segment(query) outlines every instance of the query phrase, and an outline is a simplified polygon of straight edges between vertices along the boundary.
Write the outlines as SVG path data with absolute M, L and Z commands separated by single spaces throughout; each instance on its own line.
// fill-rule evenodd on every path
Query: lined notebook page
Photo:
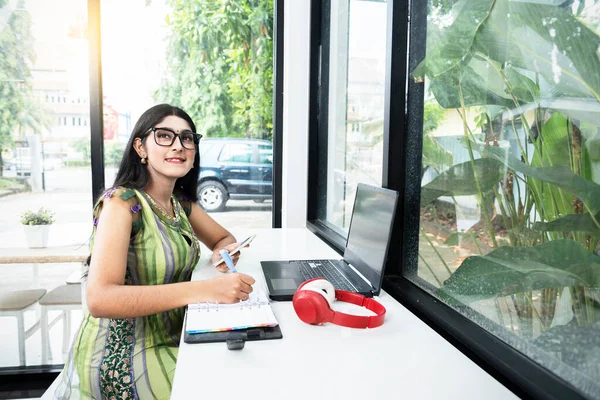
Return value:
M 264 292 L 260 291 L 254 291 L 250 295 L 248 300 L 233 304 L 198 303 L 188 305 L 186 331 L 191 334 L 245 329 L 253 327 L 270 327 L 277 326 L 278 323 L 269 304 L 268 298 Z

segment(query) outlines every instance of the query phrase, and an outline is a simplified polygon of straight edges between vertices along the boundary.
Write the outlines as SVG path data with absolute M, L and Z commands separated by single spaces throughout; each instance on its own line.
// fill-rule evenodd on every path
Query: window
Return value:
M 219 162 L 232 162 L 251 163 L 252 161 L 253 150 L 251 145 L 239 143 L 234 143 L 225 145 L 221 151 L 219 158 Z
M 208 139 L 227 138 L 273 141 L 273 0 L 245 2 L 171 1 L 162 0 L 125 2 L 114 0 L 100 0 L 102 16 L 102 82 L 104 111 L 105 179 L 108 185 L 113 182 L 123 149 L 134 125 L 144 111 L 155 104 L 168 103 L 180 107 L 189 114 L 203 138 L 201 142 L 202 162 L 215 162 L 217 157 L 207 157 L 202 143 Z M 270 227 L 272 219 L 271 202 L 267 195 L 254 196 L 254 190 L 224 181 L 221 174 L 217 176 L 202 168 L 197 190 L 201 199 L 199 204 L 225 227 L 238 226 L 257 227 Z M 253 152 L 232 153 L 237 147 L 229 152 L 229 162 L 253 162 Z M 223 191 L 218 198 L 211 195 L 213 186 L 208 184 L 200 187 L 205 180 L 214 180 Z M 242 218 L 228 211 L 244 211 Z M 191 31 L 204 33 L 200 35 L 188 35 Z M 123 46 L 124 40 L 136 46 Z M 141 16 L 132 21 L 131 15 Z M 263 184 L 270 189 L 272 182 Z M 124 122 L 129 119 L 129 128 Z M 212 51 L 206 52 L 207 45 Z
M 161 0 L 124 3 L 112 0 L 64 0 L 64 10 L 57 14 L 51 1 L 0 0 L 1 52 L 9 62 L 0 63 L 0 90 L 4 95 L 0 101 L 0 114 L 12 116 L 0 128 L 1 168 L 0 187 L 13 193 L 0 198 L 1 248 L 27 247 L 19 216 L 25 209 L 47 206 L 56 211 L 56 220 L 51 229 L 49 247 L 75 243 L 85 249 L 91 228 L 92 194 L 111 184 L 127 138 L 141 113 L 153 104 L 165 102 L 180 106 L 192 115 L 204 137 L 247 137 L 260 142 L 273 140 L 273 126 L 281 128 L 282 123 L 273 121 L 274 2 L 282 10 L 283 0 L 253 2 L 252 7 L 236 6 L 215 8 L 212 2 L 176 2 Z M 1 292 L 32 288 L 52 289 L 63 284 L 75 269 L 75 277 L 80 277 L 79 264 L 68 263 L 43 266 L 0 265 L 3 280 Z M 0 330 L 4 345 L 0 365 L 5 373 L 28 373 L 27 368 L 40 364 L 39 331 L 27 340 L 26 371 L 19 368 L 15 323 L 3 319 Z M 249 211 L 247 225 L 256 228 L 271 226 L 270 194 L 272 177 L 270 168 L 262 168 L 260 197 L 254 198 L 242 192 L 249 200 L 235 200 L 228 202 L 226 211 Z M 50 335 L 53 367 L 44 368 L 44 377 L 27 381 L 43 383 L 63 361 L 61 321 L 51 322 Z M 193 30 L 207 32 L 201 37 L 190 37 L 187 22 L 189 4 L 200 14 L 211 14 L 218 8 L 220 24 L 211 24 L 214 19 L 193 18 Z M 239 212 L 213 214 L 226 227 L 242 227 Z M 26 313 L 25 326 L 31 327 L 40 313 L 38 307 Z M 78 326 L 79 319 L 76 311 L 71 317 L 71 335 Z M 215 52 L 204 57 L 207 36 Z M 279 45 L 283 49 L 283 30 L 281 20 L 278 29 Z M 99 121 L 104 116 L 105 132 L 101 131 Z M 279 60 L 277 76 L 282 77 L 282 64 Z M 244 35 L 232 35 L 241 25 Z M 94 166 L 90 185 L 90 162 L 92 157 Z M 249 153 L 232 155 L 246 160 Z M 50 320 L 60 315 L 58 311 L 51 311 Z M 98 156 L 105 155 L 104 171 Z M 199 56 L 194 59 L 189 57 L 190 50 Z M 282 104 L 281 89 L 276 99 Z M 16 379 L 18 385 L 28 379 Z M 36 398 L 41 393 L 27 393 Z M 203 107 L 209 102 L 216 107 Z M 123 46 L 124 42 L 136 44 Z
M 51 2 L 10 0 L 0 2 L 0 50 L 2 57 L 0 64 L 0 113 L 7 116 L 0 127 L 0 144 L 3 166 L 0 170 L 0 186 L 7 189 L 7 195 L 0 197 L 0 252 L 12 249 L 19 255 L 35 255 L 28 250 L 29 243 L 25 229 L 19 217 L 27 210 L 37 211 L 41 206 L 54 212 L 54 222 L 49 228 L 47 247 L 78 246 L 84 249 L 92 227 L 89 155 L 79 138 L 90 138 L 90 129 L 77 126 L 65 128 L 70 110 L 62 104 L 73 91 L 88 91 L 88 79 L 87 0 L 65 0 L 59 13 Z M 44 327 L 40 322 L 41 310 L 39 302 L 34 301 L 34 306 L 24 313 L 25 329 L 32 328 L 30 337 L 25 340 L 25 357 L 19 357 L 17 319 L 3 316 L 0 323 L 0 366 L 5 372 L 21 367 L 19 374 L 42 365 L 61 365 L 64 359 L 62 344 L 63 337 L 70 342 L 82 316 L 81 310 L 66 311 L 71 318 L 64 318 L 59 307 L 48 312 L 48 324 Z M 18 296 L 31 289 L 44 290 L 48 293 L 81 276 L 81 263 L 40 263 L 34 264 L 0 264 L 0 293 Z M 42 359 L 42 333 L 48 329 L 49 345 L 44 350 L 51 350 L 52 358 Z M 80 109 L 81 116 L 89 117 L 89 108 Z M 80 285 L 76 284 L 69 289 L 80 290 Z
M 410 177 L 420 188 L 420 223 L 418 229 L 418 269 L 405 275 L 413 283 L 588 396 L 600 394 L 599 338 L 600 304 L 598 276 L 600 239 L 595 221 L 600 210 L 595 193 L 600 188 L 594 146 L 598 139 L 600 107 L 600 62 L 596 52 L 600 43 L 597 4 L 577 1 L 563 7 L 550 2 L 466 1 L 459 7 L 451 7 L 459 2 L 428 1 L 427 20 L 422 19 L 422 35 L 414 35 L 410 75 L 416 89 L 409 92 L 409 114 L 423 118 L 409 118 L 408 132 L 422 138 L 421 169 Z
M 213 151 L 215 151 L 216 144 L 214 142 L 203 140 L 201 140 L 199 146 L 199 147 L 201 162 L 207 154 Z
M 328 0 L 322 2 L 323 22 L 320 53 L 321 60 L 320 73 L 322 81 L 320 104 L 327 104 L 320 112 L 319 134 L 327 144 L 319 147 L 318 160 L 318 170 L 325 174 L 319 177 L 316 196 L 318 200 L 316 219 L 338 233 L 345 235 L 349 225 L 356 188 L 359 182 L 382 185 L 383 152 L 384 85 L 386 77 L 386 35 L 388 4 L 384 1 Z
M 259 163 L 263 164 L 265 163 L 272 164 L 273 162 L 273 150 L 271 145 L 260 145 L 258 146 L 259 154 Z
M 345 236 L 344 200 L 353 199 L 352 183 L 363 182 L 384 185 L 401 191 L 398 227 L 387 265 L 384 288 L 461 348 L 469 348 L 470 356 L 518 393 L 542 393 L 559 398 L 596 397 L 600 391 L 599 297 L 600 237 L 597 221 L 600 214 L 596 149 L 600 111 L 599 6 L 594 2 L 441 0 L 380 2 L 323 0 L 312 10 L 321 36 L 312 40 L 311 97 L 311 131 L 309 163 L 309 228 L 342 250 Z M 359 56 L 361 42 L 369 42 L 368 62 Z M 332 184 L 337 175 L 344 177 L 343 191 Z M 355 74 L 367 65 L 368 76 Z M 355 30 L 354 20 L 362 21 Z

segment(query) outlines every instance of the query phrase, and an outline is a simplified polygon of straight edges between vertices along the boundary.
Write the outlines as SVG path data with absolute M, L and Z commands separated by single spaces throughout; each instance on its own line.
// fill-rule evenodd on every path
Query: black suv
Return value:
M 229 199 L 240 200 L 253 200 L 259 203 L 272 198 L 272 162 L 273 158 L 272 143 L 266 140 L 229 138 L 210 138 L 200 140 L 199 148 L 201 165 L 197 191 L 200 205 L 207 211 L 222 211 L 225 207 L 226 203 Z

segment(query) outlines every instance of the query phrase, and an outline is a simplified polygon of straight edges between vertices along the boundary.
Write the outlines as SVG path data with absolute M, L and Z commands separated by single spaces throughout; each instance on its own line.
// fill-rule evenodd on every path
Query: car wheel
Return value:
M 260 204 L 264 203 L 265 199 L 254 199 L 254 202 Z
M 228 195 L 224 186 L 218 182 L 214 181 L 205 181 L 200 184 L 198 188 L 198 201 L 200 206 L 207 211 L 221 211 L 223 210 L 228 199 Z

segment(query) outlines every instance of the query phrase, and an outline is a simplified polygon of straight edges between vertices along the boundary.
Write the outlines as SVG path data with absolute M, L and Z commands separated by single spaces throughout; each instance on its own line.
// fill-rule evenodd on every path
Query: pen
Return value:
M 227 250 L 225 249 L 224 249 L 219 252 L 219 253 L 227 266 L 231 272 L 237 272 L 237 271 L 234 265 L 233 261 L 230 256 Z

